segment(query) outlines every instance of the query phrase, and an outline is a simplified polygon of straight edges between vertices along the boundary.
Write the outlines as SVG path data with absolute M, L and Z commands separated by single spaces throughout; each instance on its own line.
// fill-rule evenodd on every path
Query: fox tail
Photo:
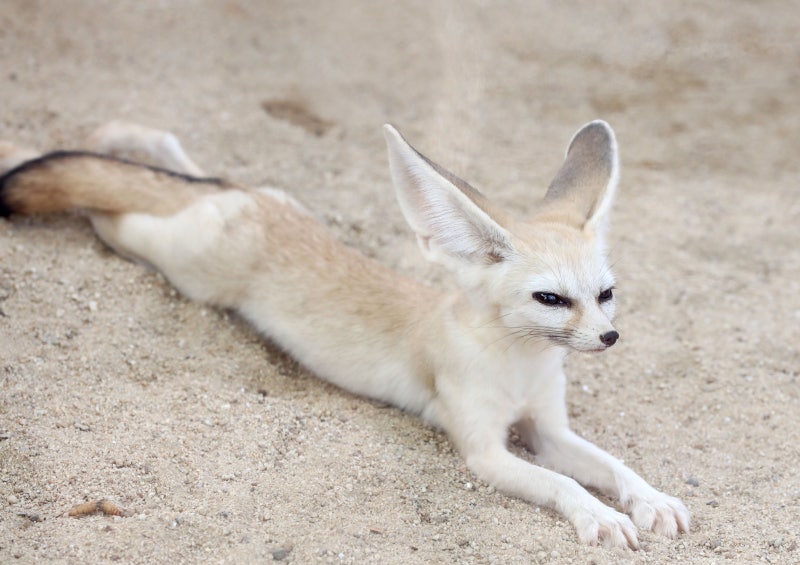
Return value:
M 0 216 L 40 214 L 61 212 L 77 209 L 109 214 L 144 213 L 162 216 L 172 214 L 182 209 L 203 193 L 231 186 L 219 179 L 194 177 L 109 156 L 89 152 L 71 151 L 58 151 L 24 162 L 0 176 Z

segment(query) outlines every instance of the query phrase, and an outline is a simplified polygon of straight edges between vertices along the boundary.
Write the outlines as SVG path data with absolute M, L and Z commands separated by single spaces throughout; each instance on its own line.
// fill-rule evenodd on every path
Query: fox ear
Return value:
M 406 220 L 416 234 L 419 245 L 428 259 L 449 264 L 451 259 L 475 265 L 499 263 L 506 259 L 513 251 L 510 234 L 490 215 L 488 203 L 480 193 L 465 182 L 433 163 L 410 146 L 393 126 L 386 124 L 384 130 L 388 151 L 391 174 L 399 204 Z
M 564 163 L 549 186 L 545 199 L 545 206 L 561 209 L 577 219 L 581 227 L 586 231 L 595 232 L 604 228 L 615 193 L 619 175 L 619 164 L 617 144 L 613 130 L 606 122 L 598 120 L 586 124 L 575 134 L 568 147 Z

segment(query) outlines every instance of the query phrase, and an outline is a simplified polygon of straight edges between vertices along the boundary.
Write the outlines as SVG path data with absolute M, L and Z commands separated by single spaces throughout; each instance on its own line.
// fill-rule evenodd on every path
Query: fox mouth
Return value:
M 599 343 L 590 345 L 586 343 L 577 344 L 573 342 L 568 345 L 574 351 L 583 353 L 600 354 L 608 350 L 612 346 Z
M 600 346 L 588 348 L 584 347 L 579 347 L 572 344 L 559 343 L 559 345 L 568 349 L 569 351 L 577 353 L 586 353 L 596 355 L 598 355 L 603 353 L 609 348 L 605 346 Z
M 599 354 L 608 350 L 611 346 L 600 343 L 587 343 L 587 340 L 576 339 L 575 335 L 569 332 L 559 332 L 548 336 L 549 340 L 558 345 L 579 353 L 586 353 Z

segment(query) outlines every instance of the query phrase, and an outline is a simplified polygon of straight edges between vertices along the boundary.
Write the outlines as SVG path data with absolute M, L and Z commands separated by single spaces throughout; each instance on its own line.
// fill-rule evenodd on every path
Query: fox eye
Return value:
M 600 293 L 598 297 L 598 301 L 601 303 L 606 302 L 612 299 L 613 297 L 613 287 L 605 290 Z
M 569 299 L 553 293 L 543 292 L 534 292 L 532 296 L 535 300 L 544 305 L 549 306 L 563 306 L 567 307 L 571 306 L 571 302 Z

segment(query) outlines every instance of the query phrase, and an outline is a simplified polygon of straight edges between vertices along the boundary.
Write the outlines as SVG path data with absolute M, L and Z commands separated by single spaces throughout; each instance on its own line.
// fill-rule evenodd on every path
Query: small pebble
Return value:
M 768 542 L 769 547 L 780 548 L 784 543 L 784 539 L 781 537 L 775 539 Z

